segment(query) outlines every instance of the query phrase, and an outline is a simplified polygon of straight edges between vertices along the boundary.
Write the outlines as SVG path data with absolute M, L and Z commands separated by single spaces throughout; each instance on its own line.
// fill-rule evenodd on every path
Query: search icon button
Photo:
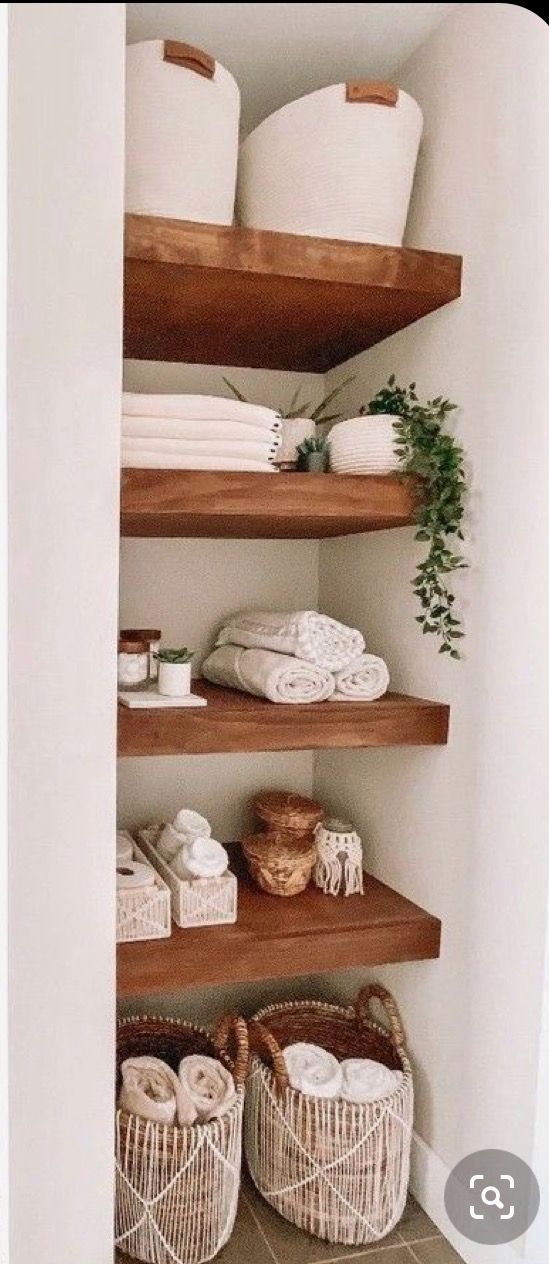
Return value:
M 495 1186 L 486 1186 L 481 1193 L 481 1201 L 487 1206 L 496 1206 L 501 1210 L 503 1210 L 504 1204 L 501 1198 L 499 1189 Z

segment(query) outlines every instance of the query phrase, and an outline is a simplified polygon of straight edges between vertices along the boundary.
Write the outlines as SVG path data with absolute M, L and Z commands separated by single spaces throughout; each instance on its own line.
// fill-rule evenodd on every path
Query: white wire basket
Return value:
M 227 923 L 235 923 L 237 919 L 237 880 L 234 874 L 227 872 L 220 877 L 188 880 L 181 880 L 159 853 L 156 846 L 164 825 L 153 825 L 138 832 L 139 842 L 147 859 L 154 867 L 170 890 L 172 898 L 172 916 L 177 925 L 182 928 L 217 925 Z
M 159 873 L 155 869 L 154 874 L 155 881 L 153 886 L 140 889 L 118 889 L 116 904 L 116 943 L 162 938 L 171 936 L 171 901 L 170 890 Z M 151 862 L 134 841 L 133 846 L 134 860 L 146 864 Z

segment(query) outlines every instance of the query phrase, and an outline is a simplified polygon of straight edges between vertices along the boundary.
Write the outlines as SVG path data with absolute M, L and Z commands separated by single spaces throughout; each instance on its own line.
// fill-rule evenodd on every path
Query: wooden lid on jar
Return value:
M 120 638 L 127 641 L 145 641 L 149 646 L 151 642 L 159 641 L 162 635 L 160 630 L 148 629 L 125 629 L 120 631 Z
M 118 653 L 137 654 L 149 653 L 149 642 L 144 640 L 130 639 L 126 639 L 121 636 L 118 642 Z
M 312 831 L 317 823 L 324 817 L 324 809 L 318 802 L 292 792 L 276 791 L 266 791 L 260 793 L 251 801 L 256 815 L 270 827 L 283 830 L 295 831 L 299 833 L 306 833 Z

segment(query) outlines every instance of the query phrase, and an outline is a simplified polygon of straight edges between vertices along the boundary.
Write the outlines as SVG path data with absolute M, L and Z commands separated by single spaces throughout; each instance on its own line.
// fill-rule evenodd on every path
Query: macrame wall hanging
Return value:
M 351 824 L 337 820 L 328 820 L 316 826 L 317 856 L 314 873 L 315 884 L 326 894 L 339 895 L 363 894 L 362 840 Z

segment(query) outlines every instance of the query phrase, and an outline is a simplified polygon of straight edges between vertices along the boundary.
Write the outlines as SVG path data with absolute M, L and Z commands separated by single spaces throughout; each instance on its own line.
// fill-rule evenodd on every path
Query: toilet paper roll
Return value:
M 116 873 L 116 878 L 117 890 L 146 888 L 155 884 L 155 874 L 153 869 L 149 865 L 142 863 L 133 861 L 129 861 L 122 864 L 117 864 Z
M 116 839 L 116 860 L 117 864 L 124 864 L 125 862 L 133 860 L 133 841 L 125 831 L 118 831 Z

